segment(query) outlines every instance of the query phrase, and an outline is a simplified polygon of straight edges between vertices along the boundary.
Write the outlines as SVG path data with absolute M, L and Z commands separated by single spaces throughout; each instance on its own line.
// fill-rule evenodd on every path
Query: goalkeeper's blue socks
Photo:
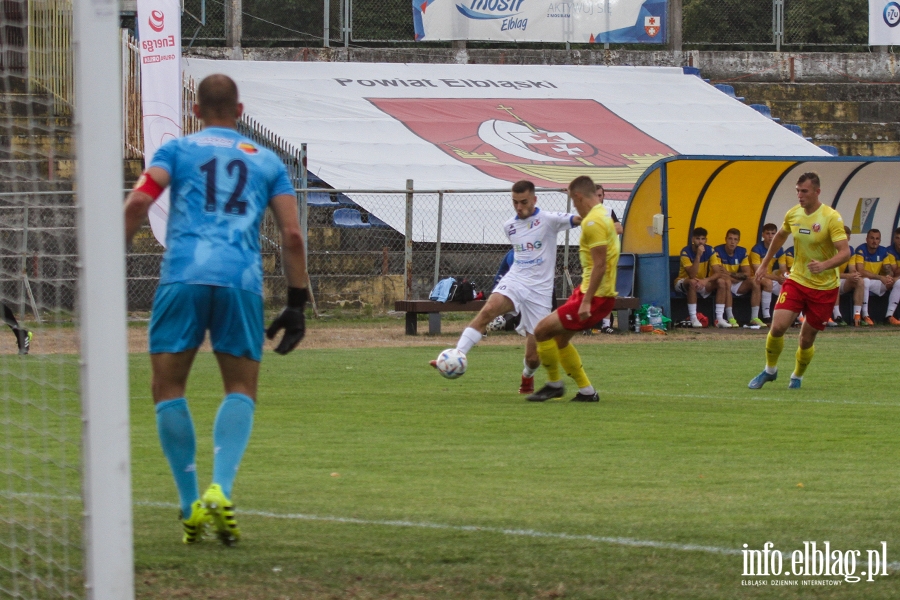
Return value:
M 252 428 L 255 405 L 254 401 L 246 395 L 233 393 L 225 397 L 218 411 L 214 426 L 213 436 L 214 450 L 213 483 L 220 485 L 226 497 L 230 500 L 233 483 L 240 463 L 249 441 Z
M 199 493 L 195 462 L 196 448 L 195 430 L 185 397 L 156 403 L 156 414 L 158 431 L 162 449 L 169 463 L 179 493 L 182 513 L 186 518 L 191 515 L 191 504 L 199 499 Z

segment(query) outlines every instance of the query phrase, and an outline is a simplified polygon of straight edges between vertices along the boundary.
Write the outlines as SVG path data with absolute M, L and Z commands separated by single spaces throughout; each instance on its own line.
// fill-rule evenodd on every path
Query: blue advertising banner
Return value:
M 412 0 L 416 41 L 436 41 L 459 40 L 593 43 L 625 43 L 662 44 L 666 42 L 667 0 L 573 0 L 569 1 L 539 0 Z

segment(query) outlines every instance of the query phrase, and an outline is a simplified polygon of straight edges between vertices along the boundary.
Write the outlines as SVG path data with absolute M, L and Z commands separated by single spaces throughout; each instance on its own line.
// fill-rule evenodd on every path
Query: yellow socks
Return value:
M 572 344 L 568 345 L 558 350 L 559 361 L 563 367 L 566 373 L 574 379 L 579 388 L 586 388 L 592 386 L 583 368 L 582 362 L 579 354 Z
M 554 339 L 541 342 L 537 342 L 537 349 L 542 365 L 546 368 L 548 376 L 548 380 L 552 382 L 560 381 L 561 377 L 559 368 L 560 362 L 560 352 Z
M 815 349 L 812 345 L 810 348 L 804 349 L 798 347 L 796 354 L 796 361 L 793 375 L 798 378 L 802 377 L 804 374 L 815 353 Z
M 779 357 L 782 352 L 784 345 L 784 336 L 775 338 L 770 332 L 766 340 L 766 363 L 769 368 L 776 368 Z

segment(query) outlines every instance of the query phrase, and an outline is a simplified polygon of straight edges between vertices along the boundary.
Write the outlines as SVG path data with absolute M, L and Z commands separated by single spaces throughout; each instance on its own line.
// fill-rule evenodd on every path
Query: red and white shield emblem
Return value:
M 812 226 L 812 230 L 817 233 L 821 230 L 821 227 L 819 223 L 814 223 Z
M 513 182 L 526 177 L 537 185 L 555 187 L 567 183 L 579 175 L 587 175 L 604 184 L 632 185 L 649 165 L 663 157 L 677 154 L 672 148 L 650 136 L 594 100 L 584 99 L 514 99 L 484 98 L 456 99 L 368 98 L 369 102 L 399 121 L 420 137 L 430 142 L 455 159 L 475 167 L 489 176 Z
M 644 27 L 647 34 L 651 37 L 655 37 L 659 33 L 661 25 L 661 18 L 654 16 L 645 17 L 645 22 Z

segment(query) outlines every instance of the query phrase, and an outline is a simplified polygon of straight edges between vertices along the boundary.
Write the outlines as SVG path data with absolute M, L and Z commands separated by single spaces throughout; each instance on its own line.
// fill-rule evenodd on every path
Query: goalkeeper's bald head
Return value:
M 197 103 L 199 110 L 199 116 L 203 121 L 216 120 L 238 119 L 238 89 L 236 83 L 229 76 L 222 74 L 212 74 L 202 80 L 197 89 Z

